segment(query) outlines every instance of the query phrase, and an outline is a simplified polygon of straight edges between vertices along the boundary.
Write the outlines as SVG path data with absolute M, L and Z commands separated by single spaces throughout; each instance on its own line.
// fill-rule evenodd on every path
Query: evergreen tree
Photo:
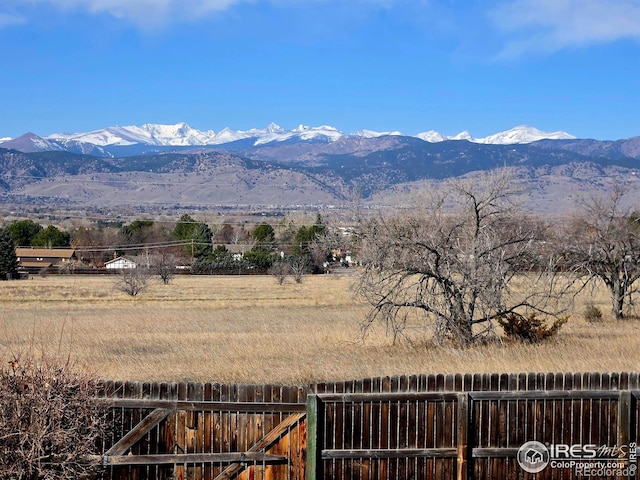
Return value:
M 37 233 L 32 239 L 31 246 L 49 248 L 62 248 L 70 246 L 70 233 L 63 231 L 52 225 L 49 226 Z
M 206 223 L 197 221 L 187 214 L 183 214 L 173 230 L 174 237 L 185 242 L 185 253 L 190 254 L 195 258 L 206 257 L 211 250 L 211 246 L 212 232 Z
M 40 224 L 28 219 L 23 220 L 18 220 L 11 223 L 7 228 L 16 246 L 25 246 L 23 247 L 31 246 L 35 236 L 43 230 L 43 228 Z
M 327 229 L 323 222 L 319 212 L 317 215 L 315 224 L 309 227 L 301 226 L 296 233 L 294 240 L 294 253 L 299 256 L 310 255 L 309 244 L 317 239 L 326 233 Z
M 275 239 L 275 232 L 272 226 L 268 224 L 263 222 L 254 229 L 252 236 L 258 243 L 265 244 L 273 243 Z
M 6 280 L 12 278 L 16 278 L 18 273 L 18 260 L 16 254 L 15 245 L 8 230 L 3 228 L 0 231 L 0 280 Z

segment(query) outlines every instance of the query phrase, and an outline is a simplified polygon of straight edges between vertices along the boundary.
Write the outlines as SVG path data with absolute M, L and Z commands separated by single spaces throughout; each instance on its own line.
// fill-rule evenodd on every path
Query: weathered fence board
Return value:
M 632 446 L 640 435 L 639 405 L 640 389 L 638 373 L 532 374 L 418 375 L 375 378 L 298 387 L 206 384 L 113 382 L 105 384 L 103 396 L 111 403 L 112 432 L 105 441 L 103 478 L 110 480 L 188 479 L 193 480 L 236 479 L 247 480 L 359 479 L 366 480 L 421 479 L 576 478 L 573 471 L 548 468 L 534 475 L 524 472 L 515 458 L 522 444 L 534 440 L 548 446 L 589 444 L 601 446 Z M 619 478 L 607 474 L 596 478 Z
M 267 480 L 285 478 L 295 480 L 304 478 L 304 447 L 306 439 L 306 425 L 304 425 L 306 393 L 301 388 L 289 387 L 204 384 L 167 384 L 107 383 L 103 395 L 112 407 L 113 433 L 104 446 L 105 478 L 134 480 L 179 479 L 211 480 L 218 478 L 262 479 Z

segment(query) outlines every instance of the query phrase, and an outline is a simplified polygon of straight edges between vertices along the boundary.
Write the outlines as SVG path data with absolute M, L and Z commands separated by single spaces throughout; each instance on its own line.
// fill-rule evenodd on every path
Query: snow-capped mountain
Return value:
M 9 139 L 0 143 L 0 147 L 10 149 L 12 149 L 27 153 L 45 151 L 60 151 L 65 150 L 63 146 L 54 141 L 50 141 L 39 136 L 31 132 L 29 132 L 21 136 L 13 139 Z
M 497 133 L 483 138 L 473 138 L 468 131 L 464 131 L 454 136 L 447 136 L 433 130 L 415 135 L 416 137 L 431 143 L 435 143 L 450 140 L 466 140 L 475 143 L 500 145 L 521 144 L 526 144 L 545 139 L 554 140 L 576 139 L 574 136 L 562 131 L 550 132 L 544 132 L 533 127 L 522 125 L 506 131 Z
M 202 132 L 182 122 L 174 125 L 146 124 L 141 126 L 109 127 L 104 129 L 83 133 L 66 134 L 62 133 L 55 133 L 44 138 L 59 141 L 67 141 L 72 140 L 85 143 L 89 143 L 100 146 L 126 146 L 136 144 L 167 146 L 181 146 L 204 145 L 210 144 L 215 137 L 215 132 L 211 131 Z
M 549 132 L 543 132 L 533 127 L 522 125 L 509 130 L 485 137 L 473 141 L 477 143 L 492 144 L 526 144 L 545 139 L 554 140 L 562 140 L 575 139 L 575 137 L 563 131 Z
M 441 133 L 434 130 L 429 131 L 417 134 L 416 137 L 421 139 L 430 143 L 437 143 L 445 141 L 450 138 L 446 136 Z
M 369 130 L 363 129 L 365 130 L 360 130 L 349 135 L 352 136 L 362 138 L 375 138 L 383 136 L 403 136 L 403 133 L 399 131 L 380 132 Z
M 167 148 L 171 147 L 222 146 L 242 141 L 245 146 L 262 146 L 284 142 L 331 143 L 343 138 L 363 138 L 368 139 L 386 136 L 406 136 L 400 131 L 379 132 L 370 130 L 362 130 L 352 133 L 345 133 L 331 126 L 325 125 L 315 127 L 300 125 L 290 130 L 273 123 L 261 129 L 235 130 L 227 127 L 218 132 L 211 130 L 201 131 L 182 122 L 173 125 L 153 124 L 145 124 L 141 126 L 116 126 L 83 133 L 56 133 L 43 138 L 31 133 L 15 139 L 8 138 L 0 140 L 0 146 L 4 148 L 13 148 L 24 151 L 67 150 L 77 153 L 92 153 L 108 156 L 114 156 L 107 149 L 114 147 L 146 146 Z M 512 129 L 482 138 L 474 138 L 467 130 L 451 136 L 432 130 L 412 136 L 430 143 L 435 143 L 451 140 L 465 140 L 471 142 L 485 144 L 525 144 L 544 139 L 575 139 L 572 135 L 562 131 L 544 132 L 529 126 L 519 126 Z
M 25 153 L 29 153 L 51 151 L 63 151 L 81 154 L 93 155 L 103 157 L 111 157 L 112 155 L 101 147 L 90 143 L 67 139 L 56 140 L 43 138 L 31 132 L 29 132 L 19 137 L 0 141 L 0 148 L 13 149 Z
M 217 133 L 212 130 L 202 131 L 193 128 L 183 122 L 173 125 L 147 124 L 140 126 L 111 127 L 86 133 L 67 134 L 59 133 L 48 135 L 45 139 L 58 141 L 71 140 L 102 146 L 122 146 L 140 144 L 163 146 L 195 146 L 218 145 L 254 138 L 253 145 L 259 145 L 294 140 L 332 142 L 344 137 L 372 138 L 390 135 L 403 136 L 400 131 L 378 132 L 370 130 L 362 130 L 352 133 L 344 133 L 332 126 L 324 125 L 316 127 L 300 125 L 290 131 L 274 123 L 262 129 L 236 130 L 227 127 Z M 576 138 L 565 132 L 544 132 L 530 126 L 519 126 L 510 130 L 481 138 L 474 138 L 467 130 L 451 137 L 433 130 L 417 134 L 415 137 L 433 143 L 448 140 L 467 140 L 475 143 L 492 144 L 516 144 L 529 143 L 543 139 L 571 139 Z

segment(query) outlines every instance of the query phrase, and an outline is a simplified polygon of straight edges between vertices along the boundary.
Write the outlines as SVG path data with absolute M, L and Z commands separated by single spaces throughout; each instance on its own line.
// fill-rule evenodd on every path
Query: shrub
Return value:
M 277 282 L 281 285 L 285 283 L 286 278 L 290 272 L 290 266 L 285 262 L 277 262 L 270 267 L 268 272 L 275 278 Z
M 136 296 L 141 292 L 147 288 L 147 285 L 150 275 L 149 269 L 142 267 L 138 267 L 134 268 L 122 269 L 114 278 L 114 284 L 117 290 L 121 291 L 131 296 Z
M 602 320 L 603 315 L 601 310 L 596 306 L 592 304 L 586 304 L 583 315 L 586 321 L 593 322 Z
M 515 313 L 510 313 L 497 318 L 498 322 L 502 327 L 506 336 L 519 341 L 535 344 L 539 343 L 556 335 L 563 324 L 568 321 L 568 316 L 562 317 L 557 319 L 548 327 L 543 320 L 539 319 L 535 313 L 526 316 Z
M 95 397 L 99 388 L 98 383 L 85 372 L 77 368 L 68 360 L 60 362 L 43 357 L 37 360 L 30 356 L 17 356 L 0 366 L 0 469 L 3 478 L 11 480 L 63 480 L 93 478 L 100 465 L 100 440 L 105 430 L 109 405 L 96 402 Z

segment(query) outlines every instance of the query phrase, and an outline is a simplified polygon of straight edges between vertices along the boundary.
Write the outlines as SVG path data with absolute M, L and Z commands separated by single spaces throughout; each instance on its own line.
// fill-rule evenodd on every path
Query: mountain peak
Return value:
M 276 133 L 283 132 L 284 130 L 282 127 L 277 124 L 273 122 L 266 127 L 266 130 L 270 133 Z
M 473 141 L 473 139 L 471 135 L 468 131 L 465 130 L 450 138 L 450 140 L 464 140 Z
M 28 153 L 44 151 L 51 151 L 62 150 L 63 147 L 40 136 L 32 132 L 28 132 L 20 136 L 12 139 L 10 139 L 0 143 L 1 148 L 13 149 L 21 152 Z
M 552 139 L 556 140 L 561 139 L 575 139 L 575 137 L 565 132 L 560 131 L 552 132 L 544 132 L 534 127 L 526 125 L 519 125 L 509 130 L 502 132 L 477 140 L 477 143 L 498 144 L 524 144 L 533 142 L 544 139 Z

